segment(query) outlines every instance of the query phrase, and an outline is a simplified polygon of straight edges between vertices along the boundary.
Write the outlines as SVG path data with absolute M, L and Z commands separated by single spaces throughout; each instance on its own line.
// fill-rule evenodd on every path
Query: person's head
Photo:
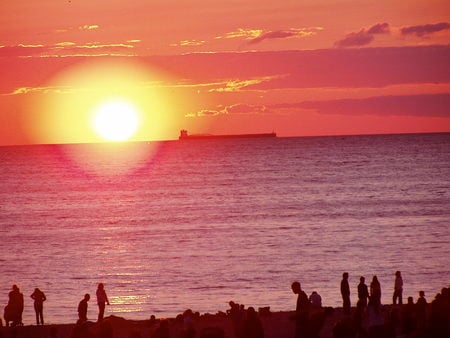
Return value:
M 414 298 L 410 296 L 410 297 L 407 298 L 407 303 L 409 304 L 413 304 L 414 303 L 413 299 Z
M 378 279 L 376 275 L 374 275 L 373 278 L 372 282 L 373 281 L 374 282 L 378 282 Z
M 13 285 L 12 288 L 13 291 L 19 291 L 19 289 L 17 285 Z
M 420 297 L 424 297 L 425 296 L 425 292 L 423 291 L 419 291 L 419 295 Z
M 256 312 L 254 308 L 255 307 L 249 307 L 247 310 L 247 316 L 248 318 L 252 318 L 256 317 Z
M 395 275 L 396 277 L 400 277 L 401 276 L 401 272 L 400 271 L 396 271 Z
M 343 279 L 348 279 L 349 275 L 348 272 L 344 272 L 342 276 L 343 276 Z
M 39 288 L 35 288 L 34 292 L 38 293 L 39 291 L 40 293 L 40 289 Z
M 365 277 L 361 276 L 360 278 L 360 282 L 363 283 L 365 282 Z
M 293 292 L 293 293 L 297 294 L 300 293 L 301 289 L 301 284 L 297 281 L 296 281 L 292 283 L 291 288 Z
M 84 297 L 85 300 L 88 301 L 90 300 L 90 294 L 85 294 Z
M 101 290 L 105 289 L 104 288 L 104 284 L 103 283 L 99 283 L 98 285 L 98 289 Z

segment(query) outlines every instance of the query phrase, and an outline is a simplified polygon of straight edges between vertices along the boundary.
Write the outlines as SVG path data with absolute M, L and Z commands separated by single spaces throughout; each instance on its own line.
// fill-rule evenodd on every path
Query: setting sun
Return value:
M 138 112 L 135 107 L 127 101 L 121 100 L 112 100 L 103 103 L 95 110 L 93 120 L 93 127 L 96 133 L 106 140 L 111 141 L 124 141 L 133 136 L 137 129 L 139 124 Z

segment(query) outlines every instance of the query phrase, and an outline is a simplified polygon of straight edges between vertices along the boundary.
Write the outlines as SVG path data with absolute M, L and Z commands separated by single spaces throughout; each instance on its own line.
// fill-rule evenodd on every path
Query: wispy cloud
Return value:
M 189 118 L 198 117 L 208 117 L 220 115 L 251 115 L 268 114 L 272 112 L 264 105 L 255 105 L 243 103 L 237 103 L 229 106 L 221 107 L 218 109 L 207 109 L 201 110 L 197 112 L 187 114 L 185 117 L 191 117 Z
M 17 57 L 34 57 L 59 56 L 80 55 L 80 51 L 85 51 L 90 50 L 92 54 L 82 52 L 82 56 L 96 56 L 100 50 L 102 55 L 115 55 L 118 53 L 135 48 L 134 43 L 105 43 L 93 42 L 82 44 L 78 44 L 72 41 L 62 41 L 52 45 L 32 44 L 20 44 L 13 46 L 0 46 L 0 56 Z
M 68 93 L 73 91 L 75 89 L 65 86 L 39 86 L 35 87 L 20 87 L 13 90 L 12 92 L 1 94 L 3 96 L 16 95 L 20 95 L 34 93 L 41 93 L 45 94 L 52 93 Z
M 268 76 L 257 78 L 241 80 L 232 80 L 224 82 L 218 87 L 210 89 L 209 92 L 233 92 L 240 91 L 247 87 L 260 84 L 266 82 L 282 77 L 284 77 L 284 75 L 278 75 L 276 76 Z
M 375 39 L 374 35 L 381 34 L 390 34 L 390 28 L 388 23 L 378 23 L 368 29 L 364 28 L 357 32 L 353 32 L 346 35 L 343 39 L 336 42 L 335 45 L 341 48 L 357 46 L 364 46 L 369 44 Z
M 404 35 L 415 35 L 419 37 L 423 37 L 441 31 L 450 29 L 450 23 L 446 22 L 441 22 L 441 23 L 410 26 L 404 27 L 400 29 L 401 34 Z
M 246 29 L 240 28 L 236 31 L 229 32 L 222 36 L 218 36 L 214 38 L 217 39 L 227 39 L 242 38 L 248 40 L 250 40 L 259 37 L 262 33 L 263 35 L 263 30 L 259 29 Z
M 79 26 L 78 29 L 81 30 L 94 30 L 99 29 L 100 26 L 95 24 L 91 25 L 87 25 Z
M 257 44 L 262 42 L 266 40 L 276 39 L 297 38 L 301 38 L 314 35 L 319 31 L 324 28 L 318 27 L 312 27 L 310 28 L 293 28 L 286 30 L 279 30 L 275 31 L 263 32 L 259 35 L 249 41 L 249 44 Z
M 225 35 L 215 37 L 215 39 L 242 39 L 247 40 L 247 44 L 257 44 L 262 42 L 266 40 L 275 39 L 300 38 L 314 35 L 318 32 L 324 28 L 320 27 L 309 27 L 307 28 L 292 28 L 284 30 L 269 31 L 265 31 L 261 29 L 247 29 L 239 28 L 238 30 L 226 33 Z
M 172 46 L 176 47 L 179 46 L 200 46 L 205 44 L 207 42 L 203 40 L 198 40 L 192 39 L 194 40 L 183 40 L 177 43 L 171 44 L 169 45 Z

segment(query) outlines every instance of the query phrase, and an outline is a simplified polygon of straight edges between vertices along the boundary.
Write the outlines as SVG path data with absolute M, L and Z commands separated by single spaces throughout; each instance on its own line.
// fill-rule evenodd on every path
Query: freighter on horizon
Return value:
M 269 133 L 263 133 L 241 134 L 224 134 L 220 135 L 208 134 L 197 134 L 189 135 L 187 130 L 180 130 L 180 133 L 179 140 L 188 140 L 211 139 L 215 139 L 238 138 L 249 138 L 272 137 L 276 137 L 276 133 L 275 132 Z

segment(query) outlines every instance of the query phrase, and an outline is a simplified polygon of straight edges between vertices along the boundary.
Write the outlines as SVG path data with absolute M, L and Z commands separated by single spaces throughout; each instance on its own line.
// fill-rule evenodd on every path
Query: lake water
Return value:
M 356 287 L 362 274 L 368 283 L 376 274 L 381 282 L 383 303 L 391 303 L 395 270 L 401 270 L 404 278 L 404 297 L 417 295 L 424 289 L 429 300 L 450 281 L 450 133 L 409 135 L 206 140 L 114 145 L 51 145 L 0 147 L 0 308 L 6 305 L 11 284 L 18 284 L 25 297 L 24 323 L 34 324 L 31 294 L 36 286 L 48 295 L 43 314 L 49 323 L 76 322 L 77 306 L 85 293 L 91 293 L 88 318 L 96 320 L 97 309 L 94 297 L 97 283 L 103 282 L 112 304 L 106 310 L 106 315 L 112 314 L 132 319 L 145 319 L 152 315 L 173 317 L 187 308 L 204 313 L 227 309 L 229 299 L 250 306 L 270 306 L 273 311 L 294 310 L 296 298 L 290 290 L 290 284 L 297 279 L 308 294 L 315 290 L 322 296 L 324 305 L 341 306 L 339 286 L 343 271 L 349 271 L 353 306 L 356 301 Z

